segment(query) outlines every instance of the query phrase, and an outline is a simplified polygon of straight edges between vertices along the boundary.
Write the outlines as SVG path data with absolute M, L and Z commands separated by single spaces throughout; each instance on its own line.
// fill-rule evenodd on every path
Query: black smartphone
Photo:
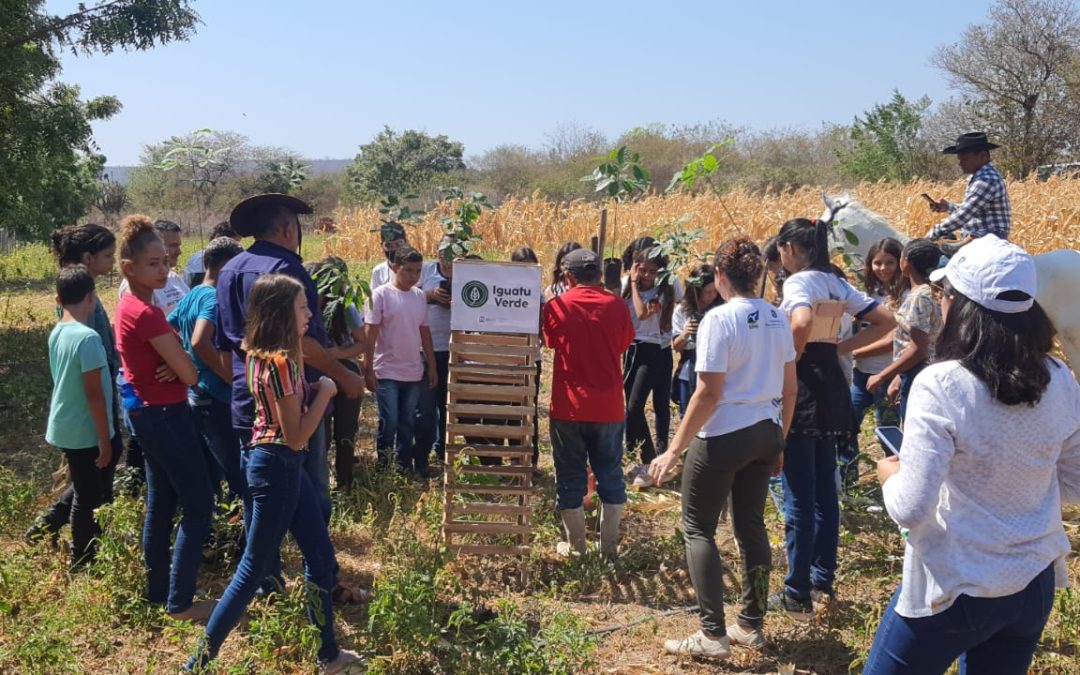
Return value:
M 925 193 L 921 193 L 921 196 L 932 205 L 936 205 L 937 201 L 935 200 L 926 193 L 924 192 Z
M 439 284 L 439 288 L 449 294 L 451 291 L 451 280 L 447 279 L 443 279 Z
M 875 434 L 887 456 L 899 455 L 903 440 L 903 433 L 900 427 L 893 426 L 876 427 Z

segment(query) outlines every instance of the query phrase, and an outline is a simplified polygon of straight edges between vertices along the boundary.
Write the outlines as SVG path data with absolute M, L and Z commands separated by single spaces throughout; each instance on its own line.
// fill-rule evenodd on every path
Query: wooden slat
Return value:
M 530 486 L 501 486 L 485 485 L 463 484 L 458 484 L 454 486 L 454 492 L 461 493 L 514 496 L 531 495 L 533 488 Z
M 501 356 L 493 355 L 473 355 L 468 358 L 464 358 L 451 352 L 450 364 L 451 370 L 459 365 L 475 365 L 479 363 L 486 365 L 495 365 L 516 366 L 525 365 L 535 368 L 535 361 L 528 357 L 517 355 L 505 355 Z
M 519 555 L 526 556 L 531 548 L 527 546 L 487 545 L 469 544 L 453 544 L 448 547 L 460 554 L 473 555 L 507 555 L 514 556 Z
M 470 456 L 483 457 L 500 457 L 511 459 L 531 458 L 532 454 L 532 448 L 522 448 L 522 446 L 504 446 L 466 445 L 463 449 L 455 450 L 450 450 L 448 445 L 446 451 L 448 454 L 462 454 Z
M 452 404 L 465 399 L 470 402 L 519 402 L 523 405 L 532 405 L 534 397 L 534 389 L 518 386 L 465 384 L 450 382 L 448 386 Z
M 520 419 L 526 419 L 530 421 L 535 412 L 535 408 L 528 406 L 490 405 L 484 404 L 450 403 L 447 408 L 448 414 L 470 417 Z
M 532 426 L 471 424 L 447 423 L 447 434 L 453 436 L 492 438 L 519 439 L 532 437 Z
M 530 526 L 511 523 L 499 522 L 467 521 L 452 521 L 444 523 L 444 531 L 449 533 L 462 534 L 505 535 L 519 535 L 528 534 L 531 530 Z
M 536 347 L 533 345 L 498 345 L 476 344 L 451 344 L 450 355 L 456 354 L 460 356 L 474 355 L 482 357 L 490 355 L 497 356 L 504 356 L 511 355 L 527 357 L 536 355 Z
M 452 368 L 449 375 L 449 382 L 464 384 L 488 384 L 518 386 L 535 388 L 532 378 L 519 374 L 512 373 L 502 374 L 474 374 L 470 373 L 462 374 L 457 372 Z
M 534 334 L 485 333 L 469 333 L 461 331 L 452 331 L 451 336 L 451 345 L 456 344 L 518 345 L 516 346 L 529 345 L 536 346 L 538 337 Z
M 461 474 L 480 475 L 485 475 L 505 477 L 522 477 L 531 476 L 532 471 L 532 467 L 527 465 L 464 465 L 458 468 Z
M 517 374 L 526 375 L 535 375 L 536 370 L 535 365 L 531 366 L 521 365 L 509 365 L 505 366 L 499 365 L 477 364 L 463 364 L 455 368 L 455 372 L 462 374 L 501 375 Z
M 464 504 L 451 504 L 448 508 L 454 515 L 509 515 L 513 516 L 522 515 L 531 515 L 532 507 L 527 505 L 503 504 L 481 503 L 468 503 Z

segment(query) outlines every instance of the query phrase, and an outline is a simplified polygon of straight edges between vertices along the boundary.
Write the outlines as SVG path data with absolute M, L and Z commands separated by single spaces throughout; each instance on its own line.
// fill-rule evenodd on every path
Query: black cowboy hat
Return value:
M 261 208 L 265 206 L 283 206 L 298 214 L 309 214 L 313 213 L 312 207 L 302 200 L 289 195 L 277 193 L 267 193 L 246 198 L 235 206 L 230 214 L 229 222 L 235 232 L 242 237 L 255 236 L 255 224 L 252 220 L 252 216 Z
M 942 152 L 944 154 L 955 154 L 969 152 L 977 152 L 985 150 L 992 150 L 1000 147 L 999 145 L 989 142 L 985 133 L 981 132 L 973 132 L 963 134 L 957 138 L 956 144 L 945 148 Z

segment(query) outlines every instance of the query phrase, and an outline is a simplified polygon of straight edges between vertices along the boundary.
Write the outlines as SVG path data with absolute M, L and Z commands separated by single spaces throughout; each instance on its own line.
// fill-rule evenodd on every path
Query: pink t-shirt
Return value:
M 377 378 L 407 382 L 420 381 L 423 377 L 423 360 L 420 328 L 427 326 L 427 304 L 422 291 L 415 286 L 407 291 L 402 291 L 393 282 L 378 287 L 372 291 L 371 308 L 366 317 L 366 323 L 380 326 L 380 332 L 374 348 L 374 369 Z

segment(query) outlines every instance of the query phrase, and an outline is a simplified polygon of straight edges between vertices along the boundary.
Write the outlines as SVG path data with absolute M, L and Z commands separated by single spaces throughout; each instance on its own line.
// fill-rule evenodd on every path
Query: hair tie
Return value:
M 818 224 L 818 220 L 819 219 L 815 218 L 811 220 L 812 227 L 813 225 L 815 228 Z

